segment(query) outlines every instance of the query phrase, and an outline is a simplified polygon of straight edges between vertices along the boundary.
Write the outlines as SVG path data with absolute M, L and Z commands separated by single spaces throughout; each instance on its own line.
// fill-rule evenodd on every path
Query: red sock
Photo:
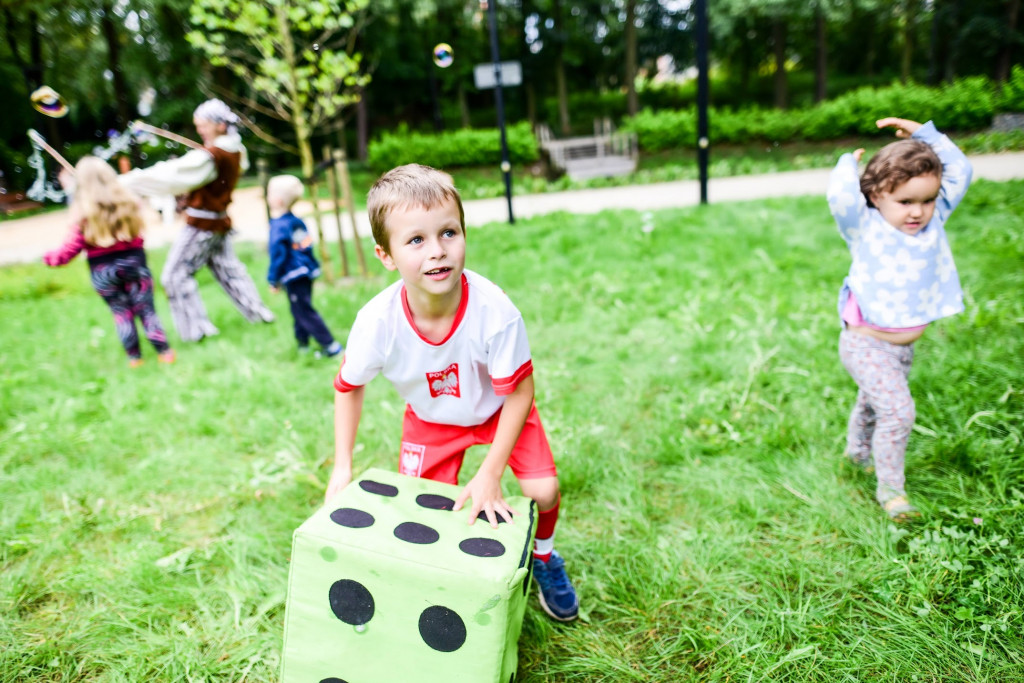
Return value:
M 560 493 L 558 499 L 555 504 L 551 509 L 539 512 L 535 539 L 535 543 L 533 555 L 535 559 L 539 559 L 546 562 L 550 559 L 553 546 L 553 538 L 558 516 L 560 504 Z

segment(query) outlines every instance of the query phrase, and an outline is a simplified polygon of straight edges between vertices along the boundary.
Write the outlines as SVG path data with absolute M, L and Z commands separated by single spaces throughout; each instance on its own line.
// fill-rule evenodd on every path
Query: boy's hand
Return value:
M 896 137 L 903 138 L 908 138 L 922 126 L 923 124 L 910 120 L 892 117 L 888 117 L 876 121 L 877 128 L 896 127 Z
M 859 148 L 852 153 L 855 161 L 859 163 L 862 157 L 865 152 L 865 148 Z
M 513 523 L 512 515 L 519 514 L 507 504 L 502 495 L 500 485 L 500 477 L 496 478 L 479 471 L 466 485 L 456 501 L 452 511 L 460 511 L 468 498 L 472 500 L 471 511 L 468 524 L 472 525 L 476 520 L 479 513 L 483 511 L 489 524 L 496 529 L 498 525 L 498 516 L 508 523 Z
M 351 482 L 352 476 L 351 470 L 347 470 L 335 468 L 332 472 L 325 494 L 325 502 L 327 502 L 343 489 Z
M 270 293 L 272 294 L 276 294 L 280 292 L 280 287 L 271 285 L 269 289 Z

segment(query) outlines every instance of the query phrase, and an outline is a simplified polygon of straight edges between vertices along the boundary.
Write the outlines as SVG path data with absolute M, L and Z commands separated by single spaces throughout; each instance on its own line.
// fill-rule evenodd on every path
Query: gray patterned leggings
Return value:
M 905 494 L 905 480 L 904 467 L 907 442 L 916 417 L 914 402 L 909 389 L 908 378 L 914 354 L 913 344 L 897 345 L 843 329 L 839 342 L 839 353 L 842 363 L 858 386 L 856 402 L 848 422 L 847 455 L 858 462 L 869 462 L 873 456 L 877 480 L 876 498 L 883 504 L 894 497 Z
M 235 254 L 228 234 L 203 231 L 185 224 L 170 250 L 160 281 L 167 294 L 173 321 L 180 337 L 185 341 L 198 341 L 207 336 L 215 335 L 220 331 L 209 321 L 194 275 L 202 266 L 208 266 L 214 277 L 231 299 L 236 307 L 249 322 L 273 322 L 274 316 L 262 301 L 253 280 Z

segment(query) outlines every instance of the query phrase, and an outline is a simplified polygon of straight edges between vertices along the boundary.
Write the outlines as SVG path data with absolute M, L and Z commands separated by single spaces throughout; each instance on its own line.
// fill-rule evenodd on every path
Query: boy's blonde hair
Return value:
M 930 145 L 920 140 L 909 139 L 895 142 L 885 146 L 870 160 L 860 181 L 861 190 L 868 202 L 872 207 L 871 194 L 891 192 L 896 188 L 914 177 L 932 175 L 942 178 L 942 162 Z
M 381 176 L 373 185 L 367 196 L 367 208 L 374 238 L 376 242 L 386 253 L 390 254 L 389 237 L 386 222 L 389 215 L 400 209 L 415 207 L 432 209 L 448 201 L 454 201 L 458 208 L 461 226 L 465 232 L 464 211 L 460 196 L 450 175 L 431 167 L 418 164 L 408 164 L 393 169 Z
M 107 162 L 95 156 L 85 156 L 79 160 L 75 167 L 75 181 L 76 187 L 73 201 L 83 219 L 82 232 L 86 243 L 99 247 L 107 247 L 119 242 L 130 242 L 142 234 L 144 226 L 137 199 L 118 182 L 117 174 Z
M 304 186 L 301 180 L 297 177 L 293 175 L 284 174 L 275 176 L 269 179 L 266 192 L 268 200 L 274 197 L 278 198 L 288 208 L 292 207 L 304 194 Z

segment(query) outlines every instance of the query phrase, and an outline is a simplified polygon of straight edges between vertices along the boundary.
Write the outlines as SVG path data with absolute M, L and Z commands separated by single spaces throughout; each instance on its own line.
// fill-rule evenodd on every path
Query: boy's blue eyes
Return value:
M 452 229 L 447 229 L 442 234 L 443 237 L 450 238 L 455 236 L 459 233 Z M 415 236 L 409 240 L 408 244 L 418 244 L 423 242 L 423 236 Z

